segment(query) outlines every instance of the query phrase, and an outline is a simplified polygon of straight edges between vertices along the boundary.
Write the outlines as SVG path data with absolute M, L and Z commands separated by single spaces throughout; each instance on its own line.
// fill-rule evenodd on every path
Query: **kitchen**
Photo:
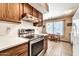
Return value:
M 76 13 L 78 13 L 79 14 L 79 12 L 77 12 L 78 11 L 78 6 L 77 5 L 79 5 L 78 3 L 76 4 L 76 3 L 73 3 L 73 4 L 70 3 L 70 4 L 67 4 L 67 5 L 66 4 L 62 4 L 62 3 L 58 4 L 58 3 L 56 3 L 54 4 L 54 3 L 0 3 L 0 42 L 1 44 L 0 44 L 0 56 L 72 56 L 73 55 L 73 45 L 74 43 L 73 43 L 73 39 L 71 39 L 73 37 L 71 35 L 72 28 L 73 26 L 72 26 L 73 24 L 72 24 L 72 20 L 75 17 L 77 18 L 75 15 L 76 15 Z M 55 9 L 56 11 L 55 12 L 58 12 L 54 17 L 51 17 L 51 13 L 53 16 L 55 13 L 51 12 L 50 14 L 47 14 L 47 13 L 49 13 L 51 10 L 53 10 L 53 7 L 52 7 L 53 5 L 56 6 L 56 8 L 61 7 L 60 11 L 61 10 L 61 12 L 56 10 L 59 10 L 59 9 Z M 63 10 L 63 14 L 59 14 L 59 12 L 61 13 L 62 11 Z M 75 6 L 72 8 L 73 5 Z M 66 7 L 66 9 L 64 7 Z M 66 12 L 64 13 L 64 11 Z M 57 16 L 59 14 L 59 16 Z M 50 16 L 49 18 L 48 16 Z M 70 6 L 68 7 L 68 6 Z M 61 7 L 62 6 L 62 7 Z M 63 9 L 62 9 L 63 8 Z M 47 14 L 47 15 L 46 15 Z M 62 52 L 62 53 L 61 52 Z
M 0 51 L 0 57 L 1 55 L 6 56 L 25 56 L 23 55 L 28 56 L 32 56 L 43 55 L 45 52 L 47 48 L 46 45 L 47 47 L 46 42 L 47 44 L 47 38 L 45 41 L 44 37 L 44 33 L 43 35 L 42 33 L 43 19 L 43 14 L 41 13 L 45 13 L 48 12 L 48 6 L 45 2 L 44 4 L 40 3 L 36 4 L 38 6 L 35 6 L 35 4 L 29 3 L 0 3 L 0 26 L 1 24 L 0 29 L 0 40 L 1 38 L 0 43 L 1 43 L 0 46 L 1 46 Z M 38 35 L 41 33 L 42 35 Z M 39 7 L 39 12 L 38 10 Z

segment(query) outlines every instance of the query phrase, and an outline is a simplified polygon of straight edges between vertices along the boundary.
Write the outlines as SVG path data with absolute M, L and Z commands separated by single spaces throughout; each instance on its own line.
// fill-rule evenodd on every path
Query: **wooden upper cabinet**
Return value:
M 6 16 L 6 20 L 18 22 L 20 21 L 20 15 L 21 17 L 20 10 L 20 4 L 18 3 L 9 3 L 8 2 L 7 7 L 6 11 L 7 9 Z
M 5 20 L 6 16 L 7 7 L 7 3 L 0 3 L 0 20 Z
M 3 20 L 6 20 L 6 17 L 7 13 L 6 15 L 7 10 L 7 6 L 8 4 L 7 3 L 3 3 L 2 6 L 2 14 Z
M 24 4 L 20 3 L 0 3 L 0 19 L 3 20 L 15 22 L 20 22 L 20 21 L 22 18 L 23 13 L 29 14 L 33 16 L 42 20 L 43 18 L 42 12 L 41 14 L 38 10 L 37 10 L 27 3 L 22 3 Z
M 39 13 L 34 7 L 33 10 L 33 16 L 39 18 Z
M 43 19 L 43 14 L 39 12 L 39 18 L 42 19 Z
M 43 26 L 43 14 L 38 11 L 34 9 L 33 10 L 33 16 L 37 17 L 38 18 L 38 22 L 33 24 L 35 26 L 39 26 L 37 27 Z
M 33 13 L 33 7 L 28 4 L 29 3 L 24 3 L 24 13 L 26 13 L 32 15 Z
M 2 3 L 0 3 L 0 19 L 2 19 L 2 10 L 3 12 L 2 7 Z
M 22 14 L 23 14 L 23 10 L 22 6 L 23 8 L 22 4 L 16 3 L 0 3 L 0 19 L 3 20 L 15 22 L 20 22 Z
M 39 26 L 43 26 L 43 14 L 39 12 Z

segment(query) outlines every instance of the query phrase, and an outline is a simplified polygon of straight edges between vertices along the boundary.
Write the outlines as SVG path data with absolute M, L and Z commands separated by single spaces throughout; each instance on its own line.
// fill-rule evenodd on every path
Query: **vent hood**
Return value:
M 39 22 L 39 19 L 29 14 L 24 13 L 22 17 L 22 20 L 27 21 L 34 23 Z

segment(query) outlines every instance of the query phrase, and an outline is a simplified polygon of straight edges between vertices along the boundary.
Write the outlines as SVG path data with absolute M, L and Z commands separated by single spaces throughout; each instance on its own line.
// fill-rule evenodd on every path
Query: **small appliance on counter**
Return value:
M 29 36 L 34 36 L 34 29 L 18 29 L 18 36 L 24 38 L 28 37 Z

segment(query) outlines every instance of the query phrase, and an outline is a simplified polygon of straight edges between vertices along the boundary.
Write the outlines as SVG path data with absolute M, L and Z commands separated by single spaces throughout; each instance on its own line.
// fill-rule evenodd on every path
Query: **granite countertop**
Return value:
M 13 47 L 27 42 L 29 41 L 29 39 L 16 37 L 8 36 L 3 36 L 1 37 L 0 38 L 0 51 Z

